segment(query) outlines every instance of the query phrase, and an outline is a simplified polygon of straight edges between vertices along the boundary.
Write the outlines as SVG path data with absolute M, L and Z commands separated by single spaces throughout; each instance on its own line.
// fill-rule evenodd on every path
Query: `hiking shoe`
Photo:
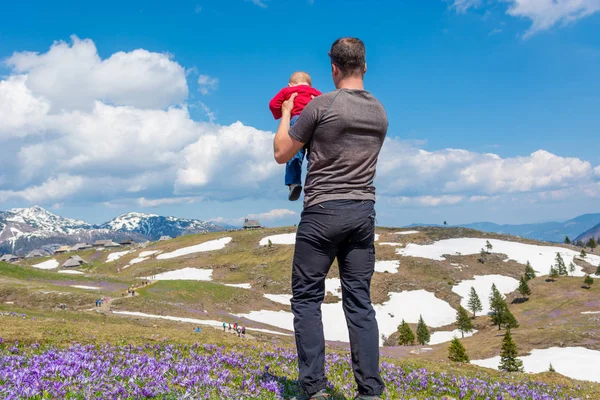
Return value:
M 297 396 L 292 398 L 291 400 L 325 400 L 329 398 L 329 396 L 326 391 L 327 390 L 323 389 L 316 393 L 311 395 L 306 393 L 303 391 L 298 395 Z
M 288 198 L 290 201 L 294 201 L 298 200 L 302 192 L 302 185 L 292 184 L 290 185 L 289 186 L 289 191 Z

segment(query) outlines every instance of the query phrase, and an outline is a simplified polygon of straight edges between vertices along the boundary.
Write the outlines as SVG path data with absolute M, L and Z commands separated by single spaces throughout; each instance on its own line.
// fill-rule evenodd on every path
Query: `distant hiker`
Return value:
M 229 326 L 228 329 L 231 333 L 232 327 L 232 326 L 229 322 Z
M 223 330 L 225 333 L 227 325 L 224 321 L 223 323 Z
M 291 75 L 287 86 L 279 91 L 275 97 L 270 101 L 269 106 L 275 120 L 282 118 L 282 103 L 287 100 L 295 93 L 295 98 L 290 116 L 290 126 L 294 125 L 305 106 L 315 97 L 321 95 L 321 92 L 312 87 L 312 80 L 309 74 L 305 72 L 296 72 Z M 307 146 L 303 146 L 286 164 L 285 183 L 289 188 L 288 199 L 291 201 L 297 201 L 302 192 L 302 184 L 301 180 L 302 168 L 302 164 L 306 154 L 307 161 L 309 156 L 306 150 Z
M 245 337 L 246 329 L 244 325 L 241 330 L 241 333 L 243 337 Z
M 379 331 L 370 297 L 370 285 L 375 263 L 374 237 L 375 233 L 375 189 L 373 185 L 378 157 L 387 132 L 388 122 L 384 107 L 373 95 L 364 89 L 363 77 L 366 70 L 364 42 L 355 38 L 341 38 L 334 42 L 329 52 L 333 80 L 337 90 L 317 97 L 308 104 L 292 128 L 290 124 L 296 94 L 282 104 L 282 118 L 274 140 L 274 157 L 279 164 L 286 163 L 308 143 L 310 148 L 310 164 L 305 186 L 304 208 L 297 231 L 292 273 L 292 307 L 299 366 L 299 381 L 302 393 L 296 399 L 326 399 L 325 352 L 321 307 L 325 293 L 325 279 L 333 261 L 337 257 L 343 295 L 343 307 L 348 324 L 353 369 L 359 395 L 356 399 L 378 398 L 385 388 L 379 372 Z

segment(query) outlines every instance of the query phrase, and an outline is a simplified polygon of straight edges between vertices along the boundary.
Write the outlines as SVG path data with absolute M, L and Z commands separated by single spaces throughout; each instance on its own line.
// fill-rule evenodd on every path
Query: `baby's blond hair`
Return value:
M 292 84 L 298 84 L 305 83 L 309 85 L 310 86 L 312 86 L 312 81 L 311 77 L 308 73 L 300 71 L 296 72 L 295 72 L 290 76 L 289 83 Z

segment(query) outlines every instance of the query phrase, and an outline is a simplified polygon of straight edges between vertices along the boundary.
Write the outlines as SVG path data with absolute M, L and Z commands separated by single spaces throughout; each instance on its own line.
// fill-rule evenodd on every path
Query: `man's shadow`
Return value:
M 296 396 L 300 393 L 300 388 L 299 384 L 297 380 L 289 379 L 288 377 L 275 375 L 266 371 L 262 374 L 261 379 L 263 381 L 273 381 L 277 382 L 281 394 L 284 399 L 290 399 Z M 329 400 L 349 400 L 344 394 L 335 389 L 328 388 Z

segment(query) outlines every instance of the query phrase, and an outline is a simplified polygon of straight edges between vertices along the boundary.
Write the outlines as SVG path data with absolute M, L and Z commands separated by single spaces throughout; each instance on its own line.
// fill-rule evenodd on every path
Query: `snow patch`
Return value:
M 375 234 L 374 241 L 379 241 L 380 237 L 380 236 L 379 234 Z
M 402 243 L 396 242 L 381 242 L 377 244 L 381 245 L 396 246 L 402 246 Z
M 262 246 L 267 246 L 270 240 L 272 244 L 287 245 L 291 245 L 295 244 L 296 240 L 296 233 L 289 233 L 287 234 L 282 234 L 270 236 L 264 238 L 260 240 L 259 245 Z
M 399 260 L 391 260 L 387 261 L 376 261 L 375 266 L 375 272 L 379 272 L 384 273 L 382 272 L 396 273 L 399 271 L 398 270 L 400 262 Z
M 280 304 L 289 305 L 291 304 L 290 301 L 293 296 L 292 295 L 282 294 L 264 294 L 263 296 L 268 299 L 272 301 Z
M 163 319 L 173 321 L 190 323 L 200 325 L 206 325 L 221 328 L 223 327 L 223 322 L 216 321 L 212 320 L 204 320 L 189 318 L 178 317 L 157 315 L 148 314 L 139 312 L 119 311 L 113 311 L 114 314 L 118 314 L 122 315 L 144 317 L 144 318 Z M 245 327 L 247 331 L 253 331 L 274 334 L 286 336 L 291 336 L 290 334 L 274 331 L 263 329 Z
M 89 290 L 99 290 L 102 288 L 98 287 L 89 286 L 81 285 L 70 285 L 70 287 L 82 289 Z
M 32 267 L 39 269 L 43 269 L 45 270 L 58 268 L 59 267 L 59 263 L 56 259 L 51 259 L 37 264 L 32 265 Z
M 468 301 L 471 287 L 474 287 L 481 301 L 483 311 L 479 314 L 486 314 L 490 311 L 489 296 L 490 298 L 492 284 L 495 284 L 499 292 L 505 295 L 514 291 L 519 287 L 519 281 L 511 277 L 500 275 L 485 275 L 481 276 L 474 276 L 474 280 L 468 280 L 462 281 L 451 290 L 462 297 L 461 304 L 465 309 L 468 309 Z
M 139 253 L 138 257 L 143 258 L 145 258 L 157 253 L 159 253 L 162 251 L 156 250 L 152 251 L 144 251 Z
M 155 275 L 148 277 L 141 278 L 141 279 L 161 281 L 162 280 L 182 280 L 205 281 L 212 281 L 212 277 L 213 269 L 205 269 L 189 268 L 183 268 L 183 269 L 166 272 Z
M 456 312 L 448 303 L 435 297 L 433 293 L 422 290 L 397 293 L 390 293 L 390 300 L 380 305 L 374 305 L 380 333 L 387 336 L 395 332 L 403 319 L 409 323 L 417 323 L 421 314 L 429 327 L 439 327 L 454 323 Z M 321 309 L 324 328 L 325 340 L 349 342 L 347 326 L 341 302 L 333 304 L 322 304 Z M 260 310 L 237 316 L 293 331 L 293 316 L 292 312 L 282 311 Z M 291 295 L 265 295 L 265 297 L 282 304 L 290 305 Z M 380 346 L 383 342 L 380 338 Z
M 61 270 L 57 272 L 63 274 L 71 274 L 75 275 L 84 274 L 83 272 L 75 270 Z
M 192 246 L 182 248 L 169 253 L 161 254 L 157 256 L 157 259 L 170 259 L 182 256 L 196 253 L 200 252 L 204 252 L 218 250 L 223 249 L 227 244 L 231 242 L 232 238 L 230 236 L 225 238 L 219 239 L 206 242 Z
M 401 231 L 393 233 L 396 235 L 407 235 L 420 233 L 420 232 L 415 230 L 411 230 L 409 231 Z
M 493 246 L 492 253 L 506 254 L 508 258 L 524 265 L 529 260 L 534 269 L 541 275 L 548 275 L 550 271 L 550 266 L 555 264 L 556 252 L 560 253 L 567 266 L 579 258 L 579 252 L 556 246 L 543 246 L 493 239 L 488 239 Z M 459 238 L 442 240 L 428 245 L 408 244 L 405 248 L 396 250 L 397 254 L 405 256 L 426 258 L 439 261 L 445 260 L 444 255 L 466 255 L 479 254 L 482 248 L 486 247 L 486 239 L 470 238 Z M 587 255 L 585 261 L 597 266 L 600 262 L 600 256 L 594 255 Z M 586 275 L 575 262 L 576 268 L 575 276 L 582 276 Z
M 127 250 L 129 251 L 114 252 L 109 254 L 106 262 L 111 262 L 115 261 L 124 256 L 132 252 L 131 250 Z
M 430 340 L 428 344 L 431 345 L 439 344 L 451 341 L 454 337 L 459 338 L 463 338 L 460 330 L 457 329 L 452 331 L 438 331 L 431 334 Z M 472 332 L 466 333 L 465 332 L 464 337 L 469 337 L 474 335 L 478 330 L 473 330 Z
M 236 288 L 251 289 L 251 284 L 249 283 L 243 283 L 239 284 L 225 284 L 225 286 L 234 287 Z
M 586 315 L 595 314 L 600 314 L 600 311 L 588 311 L 586 312 L 582 312 L 580 313 Z
M 556 372 L 574 379 L 600 382 L 600 376 L 598 373 L 598 365 L 600 365 L 600 351 L 592 350 L 581 347 L 567 347 L 563 348 L 554 347 L 545 349 L 536 349 L 532 350 L 530 355 L 519 357 L 523 362 L 524 370 L 529 373 L 538 373 L 547 371 L 551 362 Z M 480 366 L 497 370 L 500 362 L 500 355 L 492 358 L 483 360 L 472 360 L 471 363 Z

